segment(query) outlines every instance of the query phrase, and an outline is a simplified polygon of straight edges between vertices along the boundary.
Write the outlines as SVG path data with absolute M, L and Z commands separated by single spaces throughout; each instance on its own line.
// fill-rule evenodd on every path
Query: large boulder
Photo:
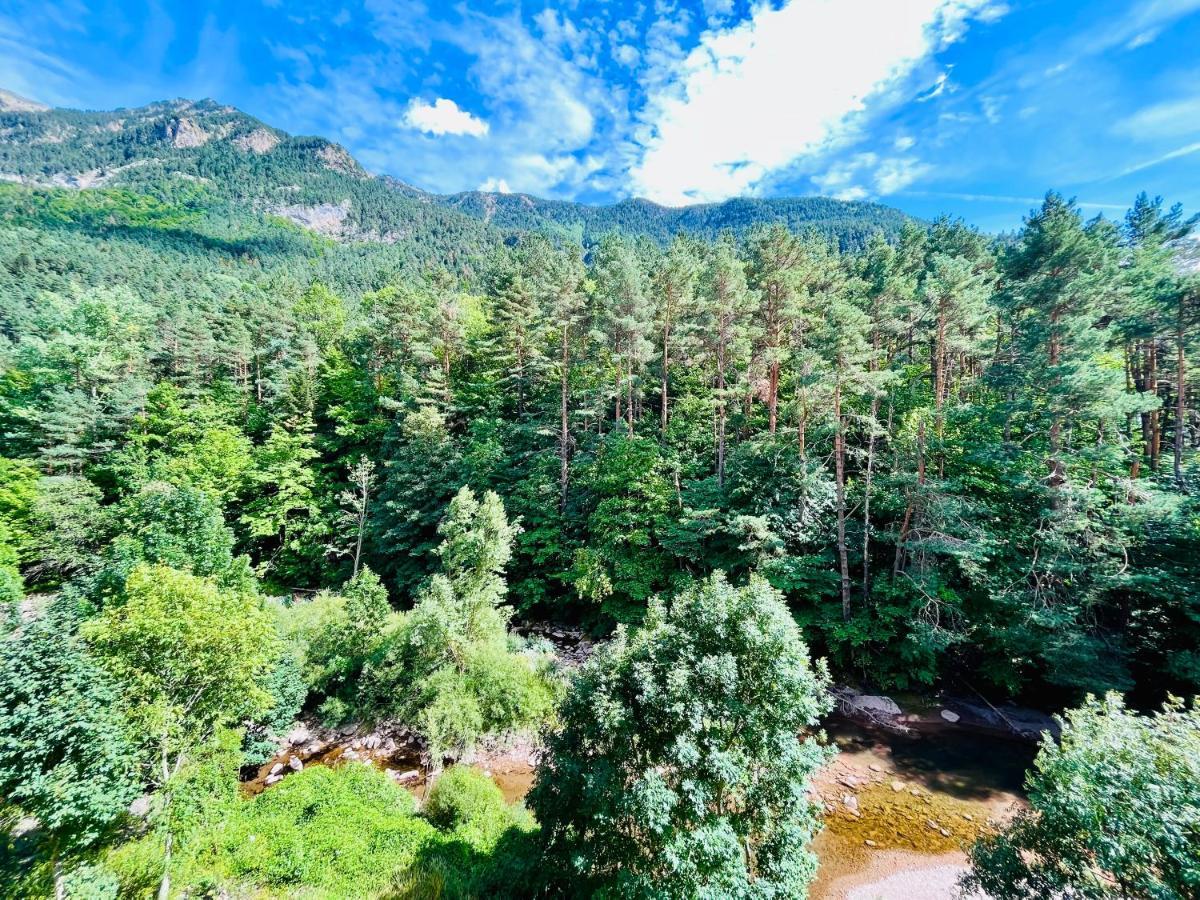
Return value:
M 889 716 L 893 717 L 902 715 L 902 711 L 896 702 L 889 697 L 880 695 L 855 694 L 843 700 L 850 712 L 863 712 L 875 715 Z

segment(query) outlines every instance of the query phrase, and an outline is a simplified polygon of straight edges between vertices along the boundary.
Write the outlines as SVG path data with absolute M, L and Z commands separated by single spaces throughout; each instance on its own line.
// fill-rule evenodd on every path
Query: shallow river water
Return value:
M 946 900 L 959 897 L 955 884 L 965 865 L 964 849 L 983 831 L 1010 817 L 1021 806 L 1023 776 L 1036 751 L 1035 745 L 927 721 L 912 726 L 907 733 L 866 726 L 835 715 L 825 722 L 825 733 L 841 752 L 815 779 L 814 791 L 825 807 L 825 827 L 814 844 L 821 865 L 810 895 L 813 900 Z M 527 747 L 518 751 L 492 754 L 478 763 L 502 789 L 507 802 L 520 802 L 533 784 L 533 767 Z M 408 776 L 403 785 L 421 799 L 428 789 L 426 773 L 410 750 L 399 748 L 394 754 L 372 753 L 370 761 L 397 776 Z M 338 763 L 350 746 L 343 741 L 304 759 L 306 765 Z M 263 791 L 273 760 L 242 785 L 247 795 Z M 276 759 L 286 761 L 290 751 Z

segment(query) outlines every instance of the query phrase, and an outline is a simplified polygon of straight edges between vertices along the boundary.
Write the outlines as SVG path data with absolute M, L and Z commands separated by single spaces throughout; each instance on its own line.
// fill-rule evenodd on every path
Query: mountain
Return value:
M 909 218 L 899 211 L 879 204 L 820 198 L 740 199 L 671 209 L 640 199 L 599 206 L 513 194 L 470 192 L 444 196 L 427 192 L 396 179 L 367 173 L 344 147 L 317 137 L 291 136 L 236 109 L 210 100 L 178 100 L 104 112 L 50 109 L 8 92 L 0 92 L 0 180 L 31 186 L 65 188 L 121 188 L 162 197 L 201 194 L 226 217 L 274 216 L 341 243 L 395 244 L 417 263 L 439 262 L 458 268 L 515 232 L 535 229 L 589 243 L 611 229 L 665 243 L 679 230 L 710 238 L 727 228 L 739 234 L 760 223 L 781 222 L 796 230 L 811 229 L 845 247 L 858 247 L 876 230 L 894 237 Z
M 607 206 L 541 199 L 523 194 L 501 194 L 473 191 L 438 198 L 441 202 L 506 229 L 538 229 L 565 234 L 589 244 L 610 230 L 648 237 L 663 245 L 681 230 L 710 240 L 727 229 L 739 235 L 763 223 L 781 223 L 796 231 L 809 229 L 838 242 L 842 248 L 859 247 L 877 230 L 894 237 L 910 218 L 894 208 L 874 203 L 842 201 L 823 197 L 783 198 L 737 198 L 722 202 L 668 208 L 644 199 L 631 199 Z

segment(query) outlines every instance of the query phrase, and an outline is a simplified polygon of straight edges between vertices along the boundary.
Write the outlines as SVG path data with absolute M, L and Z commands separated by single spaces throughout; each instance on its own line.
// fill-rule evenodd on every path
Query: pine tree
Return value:
M 695 315 L 695 287 L 700 264 L 694 243 L 683 236 L 677 236 L 665 252 L 657 257 L 651 276 L 655 305 L 655 327 L 660 356 L 660 429 L 665 434 L 669 421 L 670 368 L 675 353 L 690 339 L 689 319 Z
M 768 429 L 773 436 L 777 428 L 781 372 L 788 359 L 789 334 L 795 321 L 803 312 L 800 307 L 807 260 L 805 244 L 780 223 L 753 232 L 747 242 L 747 281 L 759 301 L 755 316 L 759 332 L 756 353 L 767 374 Z
M 623 415 L 629 428 L 633 429 L 640 404 L 642 371 L 654 348 L 649 338 L 653 314 L 648 294 L 646 278 L 633 247 L 623 238 L 614 234 L 604 238 L 597 249 L 591 273 L 596 285 L 596 300 L 602 316 L 600 327 L 612 367 L 615 403 L 614 418 L 619 422 Z
M 556 334 L 556 349 L 555 360 L 558 371 L 559 391 L 559 511 L 566 509 L 572 450 L 574 446 L 570 425 L 572 376 L 585 340 L 588 309 L 587 300 L 582 283 L 585 273 L 582 256 L 578 249 L 570 248 L 552 253 L 548 262 L 547 283 L 547 305 L 551 325 Z
M 748 290 L 743 263 L 738 256 L 731 238 L 723 238 L 710 249 L 702 269 L 699 292 L 703 302 L 698 328 L 711 369 L 716 418 L 715 433 L 717 457 L 716 474 L 719 487 L 724 485 L 727 449 L 728 402 L 736 395 L 736 369 L 749 356 L 753 333 L 750 319 L 755 296 Z

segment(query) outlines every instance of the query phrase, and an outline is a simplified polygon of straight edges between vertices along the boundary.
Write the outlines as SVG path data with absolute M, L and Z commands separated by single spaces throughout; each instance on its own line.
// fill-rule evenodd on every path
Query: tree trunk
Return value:
M 632 372 L 633 364 L 632 359 L 630 359 L 627 372 L 627 380 L 626 384 L 627 396 L 627 402 L 626 406 L 627 420 L 630 432 L 632 435 L 635 418 L 634 415 L 634 406 L 633 379 Z
M 718 353 L 717 383 L 718 401 L 717 454 L 717 468 L 718 486 L 723 488 L 725 467 L 726 439 L 726 406 L 724 361 L 722 348 Z
M 669 415 L 668 411 L 669 407 L 669 386 L 668 382 L 669 374 L 669 341 L 670 329 L 665 327 L 663 333 L 661 387 L 660 393 L 661 415 L 661 430 L 664 435 L 668 427 Z
M 1180 298 L 1178 311 L 1176 341 L 1176 400 L 1175 427 L 1173 447 L 1173 472 L 1177 487 L 1183 490 L 1184 482 L 1182 464 L 1186 418 L 1186 396 L 1187 388 L 1186 373 L 1185 324 L 1185 300 Z
M 567 330 L 564 325 L 562 337 L 560 365 L 560 492 L 559 506 L 560 512 L 565 510 L 567 500 L 569 473 L 569 447 L 570 441 L 568 412 L 569 390 L 569 339 Z
M 359 571 L 362 548 L 364 539 L 366 499 L 364 495 L 364 501 L 363 512 L 359 520 L 357 538 L 354 555 L 352 577 L 356 577 Z
M 768 399 L 769 421 L 769 431 L 772 436 L 776 435 L 777 425 L 778 391 L 780 379 L 780 362 L 772 361 L 769 368 L 769 392 Z
M 910 531 L 915 511 L 916 499 L 910 495 L 906 508 L 897 542 L 896 552 L 893 569 L 893 578 L 897 577 L 903 571 L 907 537 Z M 918 475 L 917 488 L 918 494 L 926 482 L 925 454 L 925 422 L 921 418 L 918 422 L 917 445 L 917 459 Z
M 1157 472 L 1159 468 L 1161 443 L 1161 412 L 1158 408 L 1149 412 L 1149 465 L 1152 472 Z M 1159 395 L 1158 374 L 1158 347 L 1156 339 L 1152 339 L 1148 345 L 1147 388 L 1157 399 Z
M 846 541 L 846 521 L 844 443 L 843 425 L 841 414 L 841 382 L 835 384 L 833 398 L 833 408 L 835 420 L 834 446 L 836 485 L 838 550 L 841 585 L 841 597 L 844 622 L 850 620 L 850 582 Z
M 1052 487 L 1057 488 L 1065 483 L 1065 467 L 1060 457 L 1062 424 L 1062 420 L 1056 412 L 1052 421 L 1048 435 L 1049 453 L 1047 461 L 1048 470 L 1047 483 Z M 1049 342 L 1048 362 L 1052 369 L 1058 366 L 1061 354 L 1060 339 L 1057 332 L 1052 332 Z M 1051 323 L 1052 327 L 1057 324 L 1058 312 L 1051 314 Z M 1057 386 L 1058 380 L 1055 374 L 1052 392 Z
M 54 894 L 55 900 L 66 900 L 66 893 L 65 876 L 60 855 L 59 843 L 56 839 L 52 853 L 53 863 L 53 872 Z
M 879 405 L 879 397 L 875 396 L 872 400 L 870 419 L 868 425 L 870 432 L 868 439 L 867 456 L 864 483 L 862 565 L 862 593 L 864 602 L 868 601 L 870 596 L 870 507 L 872 479 L 876 434 L 875 428 Z
M 163 873 L 158 892 L 158 900 L 169 900 L 171 883 L 170 876 L 170 869 L 172 853 L 173 835 L 169 832 L 166 837 L 164 851 L 164 866 Z
M 938 298 L 938 316 L 936 334 L 936 344 L 934 356 L 935 368 L 935 435 L 937 444 L 938 478 L 944 478 L 944 406 L 947 384 L 945 344 L 947 321 L 944 298 Z

